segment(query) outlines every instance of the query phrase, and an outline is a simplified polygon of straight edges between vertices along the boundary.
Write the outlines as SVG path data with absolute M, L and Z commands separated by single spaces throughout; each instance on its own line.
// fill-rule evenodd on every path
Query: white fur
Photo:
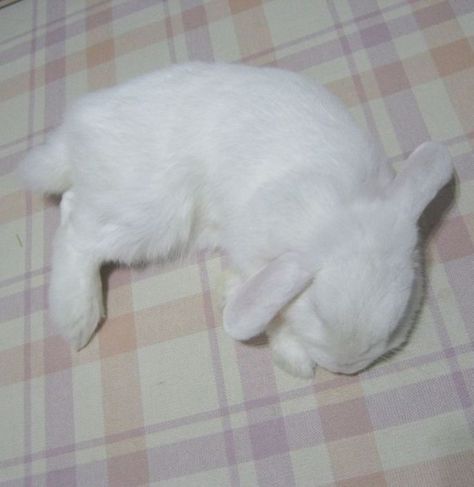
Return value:
M 55 240 L 50 298 L 51 314 L 63 333 L 78 349 L 87 343 L 102 314 L 99 268 L 105 259 L 130 263 L 166 257 L 206 247 L 220 247 L 228 254 L 233 272 L 238 276 L 227 299 L 224 326 L 237 338 L 247 338 L 267 327 L 276 356 L 295 374 L 308 376 L 316 363 L 334 371 L 350 373 L 360 370 L 405 339 L 416 274 L 415 270 L 416 222 L 422 210 L 453 174 L 447 150 L 435 143 L 426 143 L 415 152 L 406 172 L 397 178 L 379 147 L 357 127 L 341 103 L 324 88 L 288 71 L 233 65 L 194 63 L 168 68 L 134 80 L 123 85 L 86 96 L 67 113 L 63 124 L 44 145 L 31 153 L 21 169 L 31 187 L 48 192 L 67 192 L 61 205 L 62 221 Z

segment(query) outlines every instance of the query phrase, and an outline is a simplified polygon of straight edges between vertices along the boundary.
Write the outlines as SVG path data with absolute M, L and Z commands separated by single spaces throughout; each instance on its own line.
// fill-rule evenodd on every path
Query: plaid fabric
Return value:
M 178 1 L 128 0 L 21 1 L 0 12 L 0 242 L 0 486 L 128 486 L 143 485 L 190 486 L 428 486 L 469 486 L 474 484 L 474 166 L 472 157 L 474 126 L 474 2 L 470 0 L 342 0 L 326 2 L 313 0 L 184 0 Z M 409 346 L 389 360 L 355 377 L 336 376 L 318 369 L 314 381 L 297 380 L 274 368 L 268 347 L 236 344 L 222 332 L 218 281 L 223 266 L 220 256 L 197 256 L 180 265 L 150 266 L 144 269 L 106 268 L 108 320 L 88 347 L 75 354 L 50 326 L 46 304 L 52 235 L 58 224 L 57 202 L 22 192 L 13 171 L 27 149 L 42 142 L 47 131 L 58 123 L 66 106 L 83 93 L 116 83 L 163 66 L 191 59 L 241 61 L 256 65 L 277 65 L 322 81 L 348 104 L 355 117 L 380 139 L 395 166 L 419 143 L 431 138 L 446 142 L 455 160 L 457 185 L 446 188 L 423 218 L 423 230 L 428 236 L 427 265 L 427 298 Z

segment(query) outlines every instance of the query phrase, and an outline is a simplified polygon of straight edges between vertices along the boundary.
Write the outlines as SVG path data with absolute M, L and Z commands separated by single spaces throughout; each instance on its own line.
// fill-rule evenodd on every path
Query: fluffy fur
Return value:
M 175 253 L 219 246 L 229 257 L 233 274 L 224 312 L 224 328 L 237 339 L 246 339 L 266 329 L 278 362 L 295 375 L 310 376 L 316 363 L 335 372 L 354 373 L 405 340 L 417 279 L 416 265 L 417 221 L 423 209 L 453 174 L 448 152 L 441 145 L 430 142 L 421 146 L 409 159 L 406 171 L 397 177 L 376 143 L 357 127 L 342 104 L 323 87 L 283 70 L 232 65 L 194 63 L 168 68 L 83 98 L 66 114 L 64 122 L 42 147 L 35 149 L 23 163 L 22 172 L 31 189 L 64 194 L 61 206 L 62 221 L 55 238 L 50 293 L 50 312 L 60 330 L 78 350 L 87 343 L 103 313 L 100 288 L 99 267 L 104 261 L 137 262 L 169 257 Z

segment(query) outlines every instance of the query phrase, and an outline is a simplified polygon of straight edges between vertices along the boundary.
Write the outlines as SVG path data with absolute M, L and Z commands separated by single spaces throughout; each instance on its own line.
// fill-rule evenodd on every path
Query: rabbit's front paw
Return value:
M 72 268 L 62 268 L 57 265 L 53 268 L 51 285 L 49 291 L 49 302 L 51 316 L 60 334 L 70 342 L 71 346 L 78 350 L 87 345 L 98 324 L 105 315 L 102 297 L 101 281 L 98 272 L 88 274 L 83 271 L 88 267 L 78 268 L 79 273 L 74 273 Z
M 273 359 L 276 365 L 291 375 L 298 377 L 307 379 L 313 377 L 315 364 L 301 345 L 293 337 L 286 335 L 288 336 L 282 337 L 272 343 L 273 353 Z
M 102 306 L 102 302 L 98 297 L 93 295 L 85 296 L 76 295 L 74 302 L 70 302 L 70 306 L 66 307 L 61 303 L 61 309 L 58 309 L 58 302 L 53 308 L 53 312 L 57 328 L 62 336 L 66 338 L 74 349 L 79 350 L 83 348 L 89 341 L 99 323 L 105 314 Z

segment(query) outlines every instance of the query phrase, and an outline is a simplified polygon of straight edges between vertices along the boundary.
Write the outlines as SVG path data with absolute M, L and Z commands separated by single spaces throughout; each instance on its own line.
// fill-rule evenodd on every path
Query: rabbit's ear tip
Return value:
M 413 152 L 407 159 L 408 166 L 397 176 L 389 189 L 389 195 L 393 196 L 398 205 L 403 207 L 417 219 L 439 190 L 447 184 L 453 176 L 454 169 L 450 153 L 448 149 L 444 144 L 433 141 L 429 141 L 422 144 L 417 148 Z

